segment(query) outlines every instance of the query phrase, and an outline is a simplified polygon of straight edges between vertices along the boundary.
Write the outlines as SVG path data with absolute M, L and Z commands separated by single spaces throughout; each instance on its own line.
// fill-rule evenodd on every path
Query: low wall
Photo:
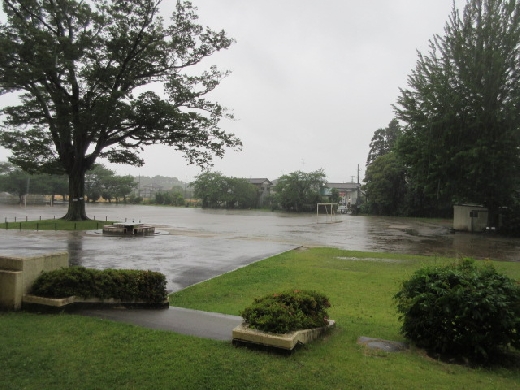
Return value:
M 20 310 L 21 308 L 23 295 L 28 293 L 34 281 L 42 272 L 46 272 L 61 268 L 65 268 L 69 267 L 69 256 L 68 252 L 55 252 L 57 253 L 28 257 L 22 257 L 0 256 L 0 310 Z

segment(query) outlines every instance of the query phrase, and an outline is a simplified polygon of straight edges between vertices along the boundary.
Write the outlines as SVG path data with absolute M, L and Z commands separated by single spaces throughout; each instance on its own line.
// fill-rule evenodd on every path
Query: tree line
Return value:
M 4 191 L 17 196 L 22 204 L 24 196 L 30 194 L 51 196 L 51 202 L 54 202 L 56 196 L 60 196 L 65 201 L 69 193 L 69 181 L 67 175 L 34 174 L 30 174 L 9 163 L 4 162 L 0 164 L 0 191 Z M 132 176 L 117 176 L 114 171 L 106 168 L 102 165 L 95 165 L 93 169 L 87 173 L 85 183 L 85 202 L 95 202 L 101 199 L 110 202 L 113 200 L 126 202 L 128 197 L 133 191 L 136 188 L 137 184 Z
M 508 0 L 469 0 L 461 12 L 454 6 L 442 36 L 437 34 L 431 39 L 428 54 L 419 53 L 415 69 L 409 74 L 407 87 L 401 89 L 394 108 L 396 117 L 386 128 L 377 130 L 372 138 L 365 177 L 367 202 L 364 210 L 375 214 L 429 216 L 450 216 L 454 203 L 478 203 L 489 209 L 489 226 L 497 226 L 502 215 L 505 231 L 519 231 L 520 152 L 520 3 Z
M 268 197 L 262 205 L 260 202 L 261 190 L 244 178 L 227 177 L 218 172 L 205 172 L 197 176 L 192 185 L 194 189 L 194 197 L 200 199 L 204 208 L 234 208 L 245 209 L 263 207 L 268 207 L 272 209 L 282 209 L 286 211 L 314 211 L 317 202 L 328 201 L 328 197 L 323 198 L 321 191 L 327 184 L 323 169 L 308 173 L 299 171 L 284 175 L 277 179 Z M 336 190 L 337 199 L 339 197 Z

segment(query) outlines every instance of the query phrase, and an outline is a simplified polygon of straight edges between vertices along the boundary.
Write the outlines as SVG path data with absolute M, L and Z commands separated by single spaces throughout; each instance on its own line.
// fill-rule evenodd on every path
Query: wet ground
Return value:
M 488 258 L 505 261 L 520 261 L 520 239 L 511 239 L 487 235 L 474 235 L 463 233 L 450 234 L 451 221 L 427 221 L 419 219 L 338 215 L 334 223 L 322 223 L 328 221 L 311 214 L 301 215 L 275 212 L 210 210 L 129 205 L 87 205 L 87 214 L 95 220 L 132 221 L 155 225 L 160 234 L 148 237 L 105 237 L 99 232 L 72 232 L 0 230 L 0 255 L 27 256 L 55 251 L 69 251 L 71 264 L 95 268 L 125 268 L 148 269 L 164 273 L 168 281 L 168 288 L 174 291 L 246 265 L 269 256 L 300 246 L 328 246 L 354 250 L 431 255 L 466 256 L 479 259 Z M 0 205 L 0 217 L 2 221 L 46 219 L 59 218 L 65 214 L 67 206 L 56 206 L 26 207 Z

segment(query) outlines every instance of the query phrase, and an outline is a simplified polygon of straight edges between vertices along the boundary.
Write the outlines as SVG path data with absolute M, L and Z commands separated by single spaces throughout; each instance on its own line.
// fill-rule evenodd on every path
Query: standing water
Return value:
M 69 251 L 71 264 L 94 268 L 124 268 L 147 269 L 164 273 L 168 281 L 168 288 L 174 291 L 281 252 L 301 246 L 327 246 L 350 250 L 448 256 L 452 257 L 465 256 L 480 259 L 488 258 L 505 261 L 520 261 L 520 240 L 493 236 L 462 233 L 450 234 L 451 221 L 434 221 L 421 219 L 340 215 L 336 216 L 336 223 L 317 223 L 316 215 L 258 211 L 205 210 L 194 208 L 174 208 L 134 205 L 88 204 L 87 213 L 91 219 L 123 222 L 130 221 L 154 226 L 159 234 L 142 237 L 120 237 L 103 235 L 100 231 L 92 232 L 34 231 L 0 230 L 0 245 L 3 255 L 27 256 L 58 251 Z M 16 206 L 0 205 L 0 219 L 9 221 L 32 220 L 59 218 L 66 213 L 66 206 L 42 206 L 25 208 Z

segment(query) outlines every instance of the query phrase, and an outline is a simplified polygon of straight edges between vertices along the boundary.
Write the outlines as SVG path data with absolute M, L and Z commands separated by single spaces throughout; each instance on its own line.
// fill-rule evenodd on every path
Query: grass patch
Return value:
M 312 289 L 327 295 L 332 306 L 327 310 L 338 326 L 325 338 L 309 344 L 291 356 L 280 356 L 234 347 L 230 343 L 202 339 L 102 320 L 71 315 L 38 315 L 23 313 L 0 314 L 0 389 L 91 389 L 100 388 L 133 389 L 413 389 L 517 389 L 520 385 L 520 368 L 483 369 L 445 363 L 432 359 L 415 349 L 398 353 L 372 352 L 355 343 L 359 335 L 401 341 L 396 309 L 392 297 L 397 291 L 400 282 L 422 266 L 447 263 L 450 259 L 392 254 L 353 252 L 327 248 L 317 248 L 304 251 L 293 251 L 278 255 L 175 293 L 170 296 L 171 305 L 237 315 L 256 298 L 272 292 L 294 289 Z M 497 270 L 520 280 L 520 263 L 493 262 Z
M 69 221 L 58 219 L 51 219 L 49 220 L 6 222 L 0 223 L 0 229 L 33 230 L 91 230 L 102 229 L 104 225 L 112 225 L 114 221 L 98 221 L 94 220 L 82 221 Z

